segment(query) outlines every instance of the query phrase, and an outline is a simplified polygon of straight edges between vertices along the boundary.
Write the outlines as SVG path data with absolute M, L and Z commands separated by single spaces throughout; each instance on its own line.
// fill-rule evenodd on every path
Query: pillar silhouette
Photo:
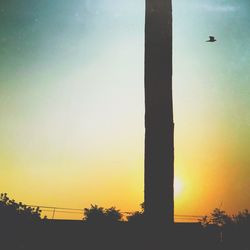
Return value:
M 174 173 L 174 135 L 173 112 L 172 89 L 172 5 L 171 0 L 146 0 L 145 46 L 145 163 L 145 179 L 144 202 L 146 219 L 152 223 L 169 225 L 173 224 L 174 218 L 173 183 Z

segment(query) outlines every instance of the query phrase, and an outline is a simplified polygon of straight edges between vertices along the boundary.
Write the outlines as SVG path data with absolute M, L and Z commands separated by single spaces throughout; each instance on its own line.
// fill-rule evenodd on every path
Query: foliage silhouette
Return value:
M 250 228 L 250 215 L 248 211 L 249 210 L 245 210 L 238 212 L 238 214 L 230 216 L 224 211 L 216 207 L 209 216 L 204 216 L 200 221 L 201 224 L 205 229 L 208 233 L 212 226 L 216 226 L 219 230 L 218 231 L 220 235 L 220 244 L 223 249 L 249 249 L 250 245 L 250 240 L 249 236 Z
M 105 210 L 105 215 L 108 220 L 114 222 L 121 221 L 122 217 L 122 215 L 120 211 L 121 210 L 118 210 L 114 207 L 112 207 Z
M 129 223 L 142 223 L 144 219 L 144 213 L 139 211 L 137 211 L 131 214 L 132 215 L 127 216 L 127 219 Z
M 92 203 L 90 208 L 84 208 L 84 221 L 91 223 L 113 223 L 121 221 L 122 217 L 121 211 L 115 208 L 116 207 L 111 207 L 107 209 L 102 208 L 104 207 L 100 207 L 97 205 L 92 205 Z
M 211 224 L 214 225 L 221 227 L 229 226 L 232 225 L 236 226 L 243 225 L 249 225 L 250 227 L 250 214 L 248 210 L 246 209 L 242 211 L 238 212 L 238 214 L 230 216 L 224 211 L 218 208 L 215 208 L 208 217 L 208 215 L 203 216 L 199 221 L 203 227 L 206 227 Z
M 141 223 L 145 220 L 144 209 L 144 202 L 140 204 L 141 210 L 142 211 L 136 211 L 130 215 L 128 216 L 127 217 L 127 221 L 130 223 Z
M 226 212 L 218 208 L 215 208 L 211 214 L 211 219 L 212 223 L 220 227 L 223 227 L 224 226 L 232 223 L 232 219 L 228 214 L 227 216 Z
M 18 203 L 14 201 L 16 200 L 11 200 L 7 195 L 7 193 L 1 193 L 0 196 L 0 220 L 2 221 L 6 221 L 6 220 L 10 221 L 15 220 L 32 221 L 36 221 L 41 219 L 41 211 L 39 207 L 35 208 L 30 207 L 20 202 Z
M 248 210 L 246 208 L 245 210 L 238 212 L 238 214 L 233 216 L 233 220 L 235 224 L 240 225 L 248 225 L 250 228 L 250 214 Z
M 148 231 L 145 222 L 143 204 L 141 204 L 141 211 L 137 211 L 127 217 L 127 222 L 122 220 L 122 213 L 115 207 L 111 207 L 107 209 L 94 205 L 84 209 L 84 219 L 85 223 L 78 221 L 41 220 L 41 210 L 38 208 L 34 209 L 21 203 L 18 203 L 8 197 L 7 194 L 0 194 L 0 234 L 5 241 L 2 243 L 3 249 L 25 249 L 29 250 L 34 249 L 62 249 L 76 249 L 80 245 L 93 250 L 102 248 L 111 250 L 116 249 L 154 249 L 155 242 L 159 243 L 161 238 L 152 238 L 152 230 Z M 212 249 L 231 250 L 237 249 L 242 250 L 248 249 L 250 245 L 249 233 L 250 231 L 250 215 L 248 210 L 239 211 L 236 215 L 230 216 L 223 210 L 216 208 L 211 212 L 209 216 L 204 216 L 201 221 L 206 227 L 202 227 L 197 223 L 177 223 L 172 231 L 165 232 L 163 236 L 169 240 L 171 239 L 174 244 L 171 249 L 177 250 L 188 249 L 192 249 L 196 250 L 201 249 L 208 250 Z M 37 220 L 40 223 L 32 223 Z M 152 228 L 156 231 L 160 229 Z M 36 245 L 39 241 L 39 246 Z
M 104 210 L 104 208 L 102 207 L 98 207 L 98 205 L 92 205 L 92 203 L 90 208 L 84 208 L 84 220 L 87 221 L 100 221 L 104 220 L 105 215 Z

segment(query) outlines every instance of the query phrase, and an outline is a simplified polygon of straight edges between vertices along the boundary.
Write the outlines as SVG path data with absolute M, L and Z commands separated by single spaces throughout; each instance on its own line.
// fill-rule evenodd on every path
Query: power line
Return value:
M 38 207 L 42 209 L 42 212 L 47 212 L 71 214 L 83 214 L 84 210 L 84 209 L 79 208 L 75 208 L 57 207 L 50 206 L 36 205 L 26 205 L 30 207 L 36 208 Z M 204 216 L 198 215 L 194 215 L 176 214 L 175 217 L 176 218 L 189 220 L 202 218 Z M 131 215 L 135 213 L 136 212 L 121 211 L 122 214 L 126 214 Z M 76 212 L 71 212 L 73 211 L 78 211 Z M 43 209 L 44 208 L 46 209 Z
M 57 209 L 67 210 L 80 211 L 84 211 L 84 209 L 72 208 L 66 208 L 58 207 L 46 206 L 32 205 L 26 205 L 30 207 L 35 207 L 33 208 L 37 207 L 42 208 Z

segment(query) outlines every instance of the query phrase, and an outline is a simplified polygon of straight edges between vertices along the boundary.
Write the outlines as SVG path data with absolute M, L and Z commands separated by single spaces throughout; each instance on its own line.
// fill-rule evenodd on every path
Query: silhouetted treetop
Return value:
M 142 211 L 136 211 L 128 216 L 127 217 L 128 222 L 131 223 L 139 223 L 143 222 L 145 216 L 144 215 L 144 202 L 140 204 L 141 210 Z
M 33 208 L 24 204 L 20 202 L 18 203 L 14 200 L 9 198 L 6 193 L 1 193 L 0 196 L 0 219 L 1 221 L 5 221 L 9 220 L 9 221 L 17 219 L 32 220 L 40 220 L 41 218 L 41 211 L 39 207 Z
M 248 225 L 250 228 L 250 214 L 248 210 L 246 208 L 245 210 L 238 212 L 239 213 L 233 216 L 233 221 L 238 225 Z
M 107 209 L 102 208 L 104 207 L 100 207 L 97 205 L 92 205 L 92 203 L 90 208 L 85 208 L 84 211 L 84 219 L 86 222 L 97 223 L 101 223 L 116 222 L 121 221 L 122 217 L 121 211 L 115 208 L 116 207 L 111 207 Z
M 216 225 L 220 227 L 229 226 L 229 225 L 233 225 L 237 226 L 238 225 L 242 225 L 246 226 L 246 225 L 250 226 L 250 214 L 248 210 L 246 209 L 242 211 L 238 212 L 238 214 L 230 216 L 224 211 L 218 208 L 215 208 L 211 213 L 210 215 L 206 215 L 202 217 L 199 221 L 201 224 L 201 225 L 205 227 L 209 225 L 210 224 Z
M 105 210 L 105 214 L 108 220 L 116 222 L 114 221 L 120 221 L 122 219 L 122 215 L 120 211 L 121 210 L 119 210 L 114 207 L 110 207 L 112 208 L 109 208 Z

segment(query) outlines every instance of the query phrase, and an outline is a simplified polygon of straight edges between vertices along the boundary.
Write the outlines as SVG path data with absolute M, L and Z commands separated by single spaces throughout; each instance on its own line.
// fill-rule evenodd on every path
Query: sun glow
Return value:
M 181 192 L 182 194 L 183 188 L 183 182 L 177 177 L 175 177 L 174 180 L 174 196 L 176 197 L 180 196 Z

